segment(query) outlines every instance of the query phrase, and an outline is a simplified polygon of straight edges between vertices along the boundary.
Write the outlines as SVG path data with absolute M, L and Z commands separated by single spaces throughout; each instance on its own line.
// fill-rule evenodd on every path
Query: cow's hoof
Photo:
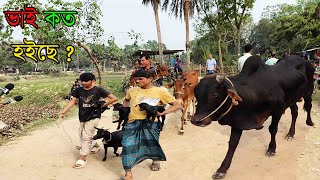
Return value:
M 106 161 L 107 158 L 103 158 L 102 162 L 103 161 Z
M 268 150 L 266 153 L 267 158 L 268 157 L 272 157 L 275 156 L 276 153 L 274 152 L 272 152 Z
M 291 135 L 289 133 L 286 137 L 287 142 L 288 141 L 291 141 L 295 138 Z
M 212 177 L 214 179 L 222 179 L 227 175 L 225 174 L 227 173 L 217 172 L 213 174 Z
M 116 155 L 118 158 L 120 156 L 117 152 Z
M 184 130 L 180 130 L 179 133 L 179 135 L 184 135 Z
M 306 121 L 306 124 L 309 126 L 314 126 L 314 123 L 311 121 Z

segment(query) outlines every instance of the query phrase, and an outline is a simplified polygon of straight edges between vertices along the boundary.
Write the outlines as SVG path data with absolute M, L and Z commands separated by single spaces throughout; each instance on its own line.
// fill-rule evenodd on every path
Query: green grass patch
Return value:
M 69 101 L 62 99 L 67 95 L 68 95 L 74 82 L 80 75 L 67 75 L 60 77 L 41 76 L 34 78 L 27 78 L 21 77 L 20 80 L 15 81 L 11 81 L 15 86 L 13 90 L 1 101 L 5 102 L 8 98 L 12 98 L 18 95 L 23 96 L 23 100 L 20 102 L 6 106 L 0 110 L 1 117 L 0 119 L 11 127 L 8 131 L 0 135 L 0 145 L 13 139 L 13 138 L 25 135 L 29 132 L 39 128 L 44 128 L 56 122 L 60 111 L 66 106 Z M 121 89 L 124 75 L 109 75 L 103 74 L 103 87 L 110 91 L 120 99 L 124 96 Z M 78 108 L 79 107 L 75 106 L 66 113 L 67 117 L 73 116 L 77 116 Z M 9 82 L 0 82 L 0 86 L 3 87 Z M 23 125 L 22 129 L 18 128 Z

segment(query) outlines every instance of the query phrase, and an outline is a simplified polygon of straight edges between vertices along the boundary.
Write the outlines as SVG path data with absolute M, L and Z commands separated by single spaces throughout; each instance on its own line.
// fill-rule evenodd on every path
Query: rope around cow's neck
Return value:
M 178 91 L 174 93 L 174 95 L 179 94 L 183 95 L 183 93 L 179 91 Z
M 196 121 L 199 122 L 200 122 L 209 117 L 219 110 L 226 102 L 229 97 L 228 94 L 227 96 L 221 104 L 214 110 L 209 114 L 201 119 L 199 120 Z M 232 103 L 231 106 L 232 108 Z

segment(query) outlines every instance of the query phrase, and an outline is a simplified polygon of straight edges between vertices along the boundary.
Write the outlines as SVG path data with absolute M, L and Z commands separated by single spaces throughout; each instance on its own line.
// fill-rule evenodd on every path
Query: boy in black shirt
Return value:
M 83 87 L 79 87 L 72 92 L 73 97 L 69 103 L 64 109 L 64 110 L 60 112 L 60 117 L 64 119 L 64 114 L 79 101 L 79 119 L 80 121 L 79 134 L 81 142 L 80 157 L 78 161 L 73 165 L 73 168 L 82 168 L 86 165 L 87 161 L 86 160 L 86 156 L 90 153 L 92 149 L 95 144 L 92 139 L 95 129 L 98 125 L 101 117 L 101 108 L 105 107 L 117 101 L 117 97 L 112 94 L 106 90 L 100 87 L 95 87 L 96 80 L 94 74 L 90 73 L 84 73 L 80 75 L 80 79 L 82 83 Z M 98 102 L 107 97 L 110 99 L 104 103 L 100 107 Z

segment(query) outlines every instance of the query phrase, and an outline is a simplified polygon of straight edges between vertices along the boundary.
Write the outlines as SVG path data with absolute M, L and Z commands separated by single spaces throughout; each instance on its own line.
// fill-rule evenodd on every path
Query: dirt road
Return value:
M 302 104 L 299 104 L 299 116 L 297 122 L 295 140 L 286 142 L 285 136 L 290 126 L 291 117 L 290 110 L 286 111 L 280 122 L 277 138 L 277 153 L 275 157 L 269 158 L 264 155 L 270 139 L 268 130 L 269 120 L 265 123 L 265 127 L 261 131 L 253 130 L 244 132 L 225 180 L 292 180 L 296 179 L 307 180 L 320 180 L 320 144 L 319 115 L 317 107 L 313 109 L 313 120 L 316 124 L 315 128 L 309 127 L 305 125 L 306 114 L 302 109 Z M 96 154 L 89 156 L 87 166 L 83 169 L 75 169 L 71 167 L 78 156 L 78 152 L 71 143 L 68 137 L 64 132 L 62 128 L 58 129 L 55 125 L 46 129 L 36 131 L 30 136 L 23 137 L 0 148 L 0 179 L 7 180 L 30 180 L 62 180 L 66 179 L 89 180 L 115 180 L 120 178 L 123 174 L 121 159 L 113 154 L 113 150 L 109 148 L 107 161 L 103 162 L 103 149 Z M 204 128 L 194 126 L 189 123 L 186 127 L 184 136 L 178 136 L 179 121 L 181 113 L 179 112 L 169 116 L 160 140 L 167 157 L 167 161 L 162 163 L 162 169 L 158 172 L 152 172 L 148 169 L 152 161 L 148 160 L 136 166 L 133 170 L 135 180 L 162 180 L 166 179 L 175 180 L 210 180 L 212 175 L 220 165 L 227 151 L 230 131 L 230 127 L 214 123 Z M 77 117 L 62 122 L 64 127 L 75 143 L 78 143 L 77 129 L 78 125 Z M 111 124 L 111 111 L 106 111 L 103 116 L 100 127 L 108 128 L 112 131 L 116 129 L 116 124 Z

